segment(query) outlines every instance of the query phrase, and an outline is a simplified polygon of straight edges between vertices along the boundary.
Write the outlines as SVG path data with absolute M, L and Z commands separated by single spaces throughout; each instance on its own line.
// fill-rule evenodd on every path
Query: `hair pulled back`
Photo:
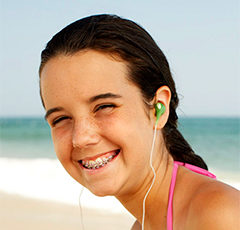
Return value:
M 169 152 L 175 160 L 180 161 L 198 166 L 207 170 L 207 166 L 200 156 L 196 155 L 190 146 L 178 130 L 177 125 L 178 118 L 176 111 L 179 101 L 175 86 L 166 57 L 148 33 L 141 27 L 132 21 L 121 18 L 115 15 L 102 14 L 88 17 L 81 19 L 69 25 L 56 34 L 47 44 L 46 48 L 42 51 L 41 58 L 40 73 L 45 64 L 52 58 L 60 54 L 71 55 L 81 50 L 87 49 L 91 49 L 107 53 L 117 54 L 128 63 L 129 73 L 129 80 L 136 84 L 140 89 L 144 100 L 148 102 L 152 101 L 156 92 L 161 86 L 165 85 L 169 87 L 171 91 L 170 111 L 168 120 L 162 131 L 166 147 Z

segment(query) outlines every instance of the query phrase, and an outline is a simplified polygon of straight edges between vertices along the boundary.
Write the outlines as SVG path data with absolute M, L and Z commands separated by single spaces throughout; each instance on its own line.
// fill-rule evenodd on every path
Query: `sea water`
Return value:
M 82 186 L 69 176 L 58 161 L 54 152 L 54 148 L 51 140 L 50 129 L 44 119 L 40 118 L 0 118 L 0 191 L 12 194 L 16 194 L 28 197 L 48 200 L 78 205 L 78 201 Z M 216 175 L 218 179 L 240 190 L 240 118 L 179 118 L 179 128 L 196 153 L 204 159 L 208 166 L 210 171 Z M 99 198 L 90 193 L 86 188 L 81 195 L 81 203 L 83 207 L 106 210 L 113 212 L 125 212 L 124 209 L 116 199 L 112 197 Z

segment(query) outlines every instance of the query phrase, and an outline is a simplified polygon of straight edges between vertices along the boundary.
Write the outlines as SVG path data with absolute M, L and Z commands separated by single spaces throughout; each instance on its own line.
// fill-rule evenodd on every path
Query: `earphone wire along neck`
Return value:
M 151 150 L 150 157 L 150 161 L 149 161 L 151 169 L 152 169 L 153 173 L 153 177 L 152 182 L 148 190 L 145 195 L 144 199 L 143 200 L 143 206 L 142 223 L 142 230 L 144 230 L 145 216 L 145 205 L 147 197 L 151 190 L 154 184 L 156 177 L 156 173 L 154 168 L 152 164 L 152 157 L 155 144 L 157 127 L 158 119 L 157 120 L 155 124 L 155 127 L 154 132 L 152 145 Z

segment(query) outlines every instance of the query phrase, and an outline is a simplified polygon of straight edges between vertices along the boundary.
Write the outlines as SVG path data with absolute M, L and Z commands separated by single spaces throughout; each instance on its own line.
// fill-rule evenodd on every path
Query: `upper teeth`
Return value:
M 100 158 L 100 157 L 95 160 L 96 161 L 91 160 L 87 161 L 89 160 L 82 160 L 82 163 L 81 161 L 82 165 L 83 165 L 88 168 L 91 169 L 99 168 L 99 167 L 103 166 L 109 162 L 116 154 L 115 152 L 114 154 L 106 158 L 107 157 Z

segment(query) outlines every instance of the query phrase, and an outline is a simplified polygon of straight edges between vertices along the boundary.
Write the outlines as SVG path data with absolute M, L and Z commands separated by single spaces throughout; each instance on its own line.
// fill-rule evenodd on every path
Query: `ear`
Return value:
M 164 105 L 166 109 L 159 119 L 157 126 L 157 129 L 162 129 L 165 125 L 167 122 L 169 115 L 170 108 L 171 92 L 168 86 L 161 86 L 157 91 L 154 98 L 153 102 L 154 106 L 157 102 L 161 102 Z M 154 122 L 154 126 L 155 128 L 156 116 L 156 111 L 154 107 L 153 112 Z

